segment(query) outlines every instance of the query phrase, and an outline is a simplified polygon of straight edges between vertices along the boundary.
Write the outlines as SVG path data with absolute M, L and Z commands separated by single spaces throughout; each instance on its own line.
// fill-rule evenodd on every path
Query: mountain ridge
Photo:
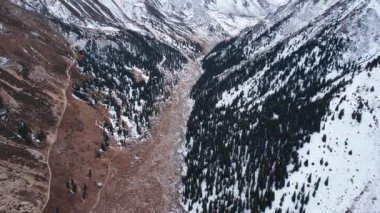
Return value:
M 318 1 L 293 1 L 268 16 L 270 25 L 263 24 L 245 30 L 238 36 L 217 46 L 203 60 L 204 73 L 193 89 L 192 96 L 195 100 L 195 107 L 189 120 L 186 140 L 187 154 L 185 158 L 186 165 L 183 178 L 182 203 L 185 209 L 191 212 L 222 209 L 227 211 L 310 212 L 341 212 L 353 210 L 356 205 L 364 209 L 354 209 L 359 212 L 375 212 L 377 208 L 378 157 L 378 113 L 379 101 L 375 92 L 378 86 L 377 68 L 368 64 L 376 64 L 379 51 L 379 1 L 367 1 Z M 362 199 L 357 190 L 365 189 L 368 196 L 374 196 L 374 201 Z M 361 116 L 367 117 L 365 123 Z

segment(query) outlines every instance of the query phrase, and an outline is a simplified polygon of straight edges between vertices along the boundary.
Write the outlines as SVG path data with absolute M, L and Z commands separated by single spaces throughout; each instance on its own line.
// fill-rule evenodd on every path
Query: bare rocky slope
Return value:
M 49 178 L 47 163 L 47 150 L 54 141 L 57 128 L 65 107 L 64 98 L 65 90 L 69 82 L 66 72 L 71 72 L 71 63 L 76 60 L 66 39 L 52 29 L 47 21 L 38 17 L 31 13 L 15 6 L 6 1 L 1 3 L 0 14 L 0 138 L 0 212 L 37 212 L 42 208 L 46 200 Z

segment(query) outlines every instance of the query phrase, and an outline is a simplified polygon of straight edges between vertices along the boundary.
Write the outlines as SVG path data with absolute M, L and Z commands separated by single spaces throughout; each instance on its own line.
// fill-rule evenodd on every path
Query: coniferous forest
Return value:
M 300 40 L 297 48 L 291 47 L 284 41 L 250 60 L 246 60 L 233 50 L 249 45 L 243 41 L 237 46 L 234 39 L 215 48 L 203 62 L 205 73 L 193 89 L 192 96 L 195 100 L 195 105 L 188 123 L 188 131 L 186 137 L 188 152 L 185 158 L 187 171 L 183 179 L 183 202 L 191 211 L 194 206 L 202 206 L 203 212 L 239 212 L 250 209 L 254 212 L 260 212 L 271 207 L 276 195 L 275 191 L 290 185 L 286 180 L 289 174 L 296 171 L 303 166 L 308 166 L 309 162 L 300 160 L 297 151 L 310 141 L 310 135 L 323 129 L 321 122 L 328 116 L 334 113 L 329 110 L 330 101 L 342 90 L 361 69 L 360 65 L 352 61 L 342 63 L 342 53 L 347 50 L 350 40 L 346 37 L 333 36 L 336 26 L 327 24 L 313 39 L 305 41 Z M 301 213 L 305 211 L 304 206 L 322 185 L 321 180 L 328 186 L 328 179 L 312 178 L 310 173 L 307 184 L 297 186 L 291 199 Z M 270 31 L 275 31 L 276 25 L 265 31 L 249 44 L 251 48 L 271 37 Z M 228 49 L 225 54 L 231 54 L 224 58 L 225 63 L 219 61 L 218 51 L 224 48 Z M 271 209 L 275 212 L 286 212 L 290 210 L 281 208 Z M 311 189 L 312 193 L 306 193 L 305 187 Z M 230 98 L 226 101 L 221 101 L 225 96 Z M 340 116 L 345 112 L 341 111 Z
M 175 72 L 179 71 L 186 62 L 186 58 L 177 50 L 149 37 L 141 35 L 131 31 L 127 31 L 113 35 L 104 35 L 104 37 L 87 39 L 83 47 L 79 47 L 79 51 L 82 57 L 78 65 L 86 77 L 81 81 L 74 85 L 74 95 L 83 100 L 93 105 L 104 104 L 111 113 L 111 124 L 106 125 L 110 133 L 123 143 L 126 138 L 134 138 L 144 134 L 151 126 L 150 121 L 153 116 L 157 115 L 163 102 L 168 98 L 172 87 L 176 82 Z M 144 77 L 135 75 L 141 73 Z

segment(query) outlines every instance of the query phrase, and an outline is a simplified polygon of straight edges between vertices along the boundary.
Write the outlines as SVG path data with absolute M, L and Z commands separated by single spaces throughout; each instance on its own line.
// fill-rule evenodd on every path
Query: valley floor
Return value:
M 196 61 L 192 61 L 187 66 L 180 77 L 180 80 L 175 88 L 171 99 L 164 108 L 155 123 L 150 137 L 146 140 L 121 150 L 116 148 L 111 152 L 116 152 L 117 156 L 111 161 L 111 174 L 100 198 L 100 202 L 94 210 L 94 212 L 108 212 L 110 208 L 114 212 L 148 211 L 146 212 L 175 212 L 180 211 L 178 192 L 180 182 L 181 166 L 181 157 L 178 152 L 181 139 L 184 135 L 185 131 L 185 126 L 191 110 L 189 95 L 191 88 L 201 73 Z
M 185 136 L 186 124 L 191 111 L 192 103 L 189 96 L 192 87 L 201 74 L 200 61 L 191 61 L 186 65 L 179 78 L 178 84 L 174 87 L 171 99 L 166 103 L 160 114 L 155 120 L 150 136 L 142 141 L 122 147 L 112 144 L 110 149 L 97 160 L 96 151 L 99 147 L 101 136 L 101 129 L 95 124 L 103 119 L 105 115 L 105 111 L 98 108 L 91 107 L 73 97 L 69 97 L 68 107 L 59 130 L 57 143 L 53 145 L 50 161 L 52 169 L 52 183 L 50 200 L 44 212 L 76 212 L 87 208 L 89 212 L 137 212 L 181 212 L 181 207 L 179 201 L 179 194 L 181 171 L 181 139 Z M 68 193 L 67 182 L 72 178 L 78 188 L 77 193 L 73 194 Z M 85 192 L 85 199 L 82 198 Z

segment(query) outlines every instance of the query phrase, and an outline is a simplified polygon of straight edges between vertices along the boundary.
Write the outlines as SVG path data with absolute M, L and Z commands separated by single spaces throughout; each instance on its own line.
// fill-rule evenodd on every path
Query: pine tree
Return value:
M 325 133 L 322 138 L 322 141 L 325 142 L 327 141 L 327 137 Z
M 341 120 L 343 118 L 344 114 L 344 109 L 341 109 L 340 114 L 339 112 L 338 118 Z
M 86 199 L 87 195 L 87 186 L 84 182 L 82 194 L 82 199 Z
M 32 142 L 32 138 L 31 134 L 32 134 L 31 130 L 28 125 L 24 122 L 22 122 L 18 129 L 18 133 L 21 137 L 23 139 L 27 142 L 30 143 Z
M 294 192 L 291 198 L 292 202 L 295 203 L 296 199 L 296 192 Z

